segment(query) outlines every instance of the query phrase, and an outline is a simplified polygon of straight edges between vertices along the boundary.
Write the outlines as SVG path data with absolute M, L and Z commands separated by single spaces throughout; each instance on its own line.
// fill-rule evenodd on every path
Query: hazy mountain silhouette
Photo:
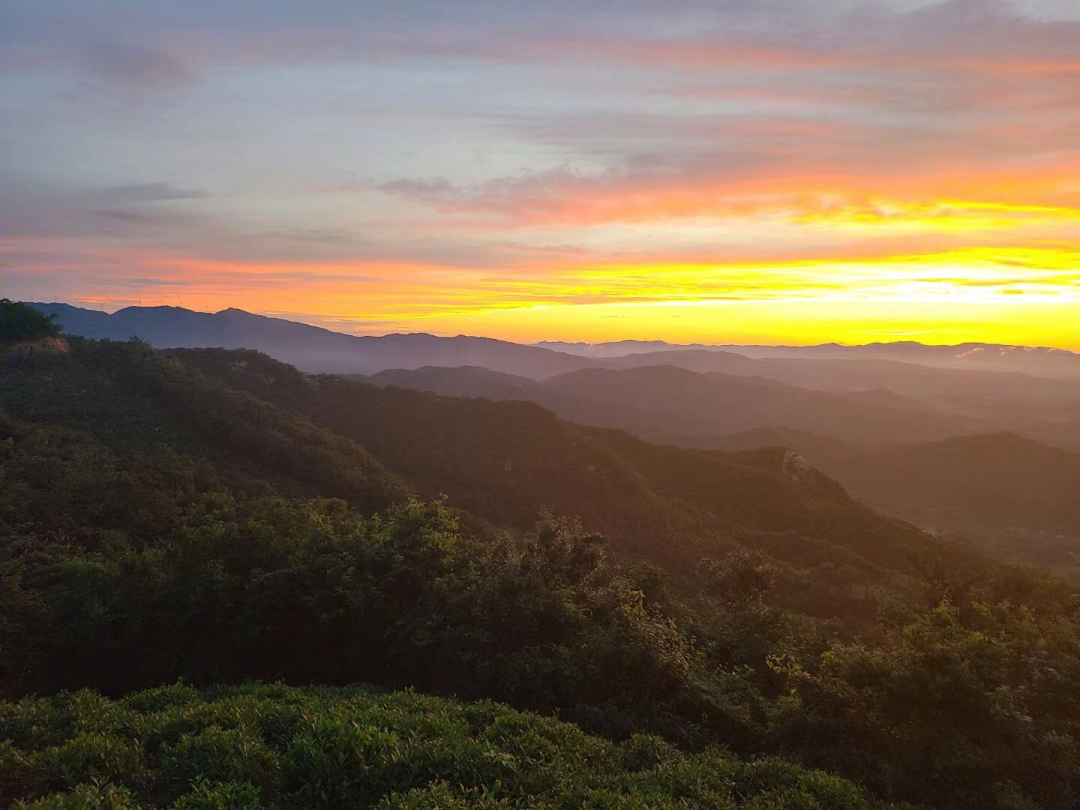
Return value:
M 813 459 L 845 483 L 854 496 L 884 511 L 925 524 L 954 529 L 982 527 L 1068 531 L 1080 537 L 1080 455 L 1007 433 L 955 437 L 935 442 L 892 445 L 878 449 L 832 456 L 818 451 Z
M 126 339 L 136 333 L 157 347 L 213 347 L 258 349 L 307 370 L 368 374 L 392 368 L 417 368 L 427 365 L 452 366 L 475 365 L 538 379 L 591 365 L 590 361 L 618 360 L 618 365 L 680 365 L 696 370 L 774 376 L 750 365 L 745 360 L 877 360 L 953 369 L 1013 371 L 1034 375 L 1080 380 L 1080 354 L 1058 349 L 971 343 L 949 346 L 929 346 L 911 341 L 850 346 L 831 344 L 805 347 L 791 346 L 672 344 L 662 341 L 623 341 L 595 344 L 550 341 L 528 346 L 493 339 L 461 336 L 445 338 L 424 334 L 402 334 L 379 337 L 358 337 L 281 319 L 262 316 L 235 309 L 209 314 L 175 307 L 130 307 L 111 314 L 58 303 L 33 303 L 34 307 L 57 315 L 68 334 L 99 339 Z M 784 379 L 805 387 L 822 387 L 808 382 L 803 380 Z M 664 352 L 663 358 L 630 357 Z M 859 387 L 881 387 L 880 381 Z
M 933 407 L 884 391 L 837 394 L 803 389 L 762 378 L 713 373 L 700 374 L 666 365 L 620 370 L 586 369 L 549 379 L 547 386 L 598 402 L 632 404 L 641 428 L 651 424 L 672 435 L 719 435 L 774 424 L 821 433 L 844 440 L 865 442 L 895 439 L 900 436 L 928 438 L 950 436 L 963 428 L 963 420 L 936 411 Z
M 669 365 L 701 372 L 715 372 L 766 377 L 801 387 L 838 392 L 882 388 L 918 398 L 927 398 L 937 401 L 943 398 L 958 402 L 980 398 L 1077 400 L 1080 396 L 1080 370 L 1075 376 L 1058 378 L 1038 377 L 1016 371 L 938 367 L 894 360 L 867 358 L 753 358 L 730 351 L 689 349 L 634 354 L 603 360 L 605 366 L 617 368 Z
M 813 346 L 789 346 L 672 344 L 662 341 L 625 341 L 595 344 L 549 341 L 535 344 L 542 347 L 593 358 L 613 358 L 633 354 L 671 353 L 692 351 L 716 353 L 729 352 L 757 359 L 784 358 L 788 359 L 887 360 L 944 368 L 1014 371 L 1049 377 L 1080 377 L 1080 354 L 1060 349 L 979 343 L 967 343 L 948 346 L 927 345 L 912 341 L 906 341 L 849 346 L 832 343 Z
M 878 442 L 947 436 L 970 430 L 971 421 L 936 411 L 933 407 L 882 389 L 839 394 L 802 389 L 764 378 L 698 373 L 668 365 L 626 369 L 582 369 L 539 382 L 477 369 L 445 369 L 393 370 L 369 378 L 372 383 L 422 389 L 450 395 L 529 400 L 541 404 L 573 422 L 625 429 L 647 439 L 690 446 L 709 447 L 709 438 L 774 425 L 821 433 L 855 442 Z
M 368 374 L 391 368 L 415 368 L 427 365 L 454 366 L 473 365 L 540 378 L 580 368 L 590 362 L 564 353 L 487 338 L 461 336 L 445 338 L 420 333 L 367 337 L 353 336 L 295 322 L 252 314 L 235 308 L 216 313 L 203 313 L 175 307 L 130 307 L 111 314 L 58 304 L 34 303 L 36 307 L 48 313 L 56 313 L 65 333 L 96 339 L 125 340 L 135 334 L 157 348 L 244 348 L 257 350 L 309 372 Z
M 542 383 L 532 379 L 476 366 L 450 367 L 426 366 L 415 370 L 403 369 L 391 369 L 363 378 L 368 383 L 383 386 L 396 386 L 460 397 L 481 397 L 497 400 L 528 400 L 545 395 L 546 389 Z
M 418 388 L 449 395 L 531 400 L 573 421 L 625 429 L 648 439 L 688 447 L 733 451 L 770 447 L 793 449 L 845 486 L 853 496 L 886 513 L 938 529 L 1061 531 L 1080 533 L 1080 454 L 1008 433 L 987 432 L 981 420 L 934 410 L 921 401 L 882 388 L 840 393 L 803 389 L 765 378 L 694 372 L 670 366 L 646 366 L 638 368 L 578 370 L 540 382 L 478 369 L 436 368 L 388 371 L 369 379 L 378 384 Z M 869 379 L 898 365 L 897 378 L 910 377 L 909 384 L 925 393 L 963 390 L 951 377 L 956 375 L 973 383 L 970 395 L 1023 408 L 1025 396 L 1034 396 L 1024 385 L 996 388 L 990 383 L 1033 381 L 1054 389 L 1076 409 L 1080 399 L 1067 399 L 1067 383 L 992 372 L 959 372 L 874 361 L 796 361 L 794 366 L 776 366 L 790 371 L 802 365 L 823 367 L 836 383 L 854 380 L 863 365 Z M 999 400 L 992 399 L 993 390 L 1002 390 Z M 719 353 L 721 363 L 732 362 Z
M 626 429 L 643 437 L 668 441 L 672 438 L 665 425 L 638 410 L 633 402 L 613 401 L 599 401 L 570 390 L 562 390 L 539 381 L 475 367 L 452 368 L 428 366 L 417 370 L 393 369 L 363 378 L 365 382 L 380 386 L 394 386 L 458 397 L 485 398 L 500 401 L 529 401 L 548 408 L 563 418 L 585 425 Z
M 1071 449 L 1080 449 L 1080 376 L 1051 378 L 1000 370 L 934 367 L 883 359 L 823 359 L 751 358 L 725 351 L 684 350 L 637 354 L 601 361 L 608 366 L 623 368 L 665 364 L 705 373 L 714 372 L 767 378 L 802 388 L 839 393 L 887 390 L 946 412 L 970 419 L 959 431 L 966 434 L 991 430 L 1020 432 L 1030 437 Z
M 706 446 L 727 451 L 737 451 L 755 447 L 776 446 L 797 450 L 815 466 L 835 477 L 856 498 L 880 510 L 929 528 L 972 531 L 1009 529 L 1042 532 L 1061 532 L 1080 537 L 1080 454 L 1008 433 L 964 435 L 930 442 L 894 443 L 873 447 L 850 445 L 819 434 L 771 426 L 713 439 Z
M 252 348 L 306 371 L 369 375 L 395 369 L 470 367 L 474 370 L 375 380 L 452 394 L 535 401 L 574 421 L 626 429 L 653 440 L 710 447 L 716 437 L 771 426 L 808 431 L 855 443 L 926 440 L 981 432 L 1008 431 L 1080 451 L 1080 375 L 1048 377 L 1006 370 L 1016 365 L 1036 374 L 1069 369 L 1078 356 L 1068 352 L 970 344 L 960 347 L 938 347 L 909 343 L 846 347 L 834 345 L 811 347 L 676 347 L 661 341 L 625 341 L 599 345 L 549 343 L 563 351 L 484 338 L 405 334 L 359 337 L 234 309 L 206 314 L 176 307 L 132 307 L 111 314 L 59 304 L 33 305 L 56 315 L 68 334 L 122 340 L 136 334 L 158 348 Z M 640 369 L 671 366 L 715 377 L 711 383 L 691 376 Z M 570 372 L 596 372 L 560 383 L 551 379 Z M 551 380 L 551 386 L 531 387 L 521 381 Z M 512 375 L 508 380 L 483 371 Z

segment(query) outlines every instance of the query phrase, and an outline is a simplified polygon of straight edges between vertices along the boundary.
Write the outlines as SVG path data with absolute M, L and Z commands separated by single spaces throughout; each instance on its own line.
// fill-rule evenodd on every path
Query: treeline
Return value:
M 113 697 L 181 678 L 201 688 L 256 680 L 304 684 L 366 684 L 496 700 L 562 718 L 616 741 L 649 732 L 691 753 L 723 744 L 741 755 L 771 755 L 843 775 L 884 800 L 961 808 L 1068 808 L 1080 798 L 1080 705 L 1080 601 L 1064 584 L 1019 568 L 960 569 L 949 560 L 878 572 L 848 618 L 833 600 L 821 620 L 775 597 L 777 590 L 844 573 L 820 564 L 795 569 L 790 560 L 820 553 L 805 535 L 775 533 L 771 542 L 701 545 L 698 561 L 675 577 L 638 555 L 613 557 L 607 540 L 572 520 L 546 516 L 530 530 L 500 530 L 443 502 L 410 498 L 409 485 L 357 442 L 300 411 L 269 402 L 142 345 L 76 343 L 62 360 L 8 353 L 0 370 L 0 518 L 0 687 L 7 698 L 89 687 Z M 7 764 L 36 746 L 67 746 L 73 735 L 0 750 Z M 77 782 L 22 788 L 12 799 L 77 788 Z M 134 801 L 166 801 L 130 784 Z M 443 806 L 489 799 L 445 794 Z M 818 807 L 762 798 L 760 807 Z M 134 734 L 132 725 L 112 728 L 111 736 Z
M 5 344 L 59 337 L 61 333 L 61 327 L 56 322 L 56 316 L 48 316 L 34 308 L 4 298 L 0 300 L 0 349 Z

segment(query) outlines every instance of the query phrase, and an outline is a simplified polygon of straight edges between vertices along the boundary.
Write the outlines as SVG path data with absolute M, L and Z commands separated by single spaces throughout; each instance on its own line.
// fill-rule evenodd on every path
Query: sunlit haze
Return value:
M 360 334 L 417 331 L 535 340 L 664 339 L 675 342 L 815 343 L 908 340 L 951 344 L 972 340 L 1080 349 L 1080 5 L 1072 0 L 894 0 L 538 2 L 355 2 L 76 0 L 4 0 L 0 19 L 0 298 L 66 301 L 103 309 L 164 304 L 210 311 L 236 307 Z

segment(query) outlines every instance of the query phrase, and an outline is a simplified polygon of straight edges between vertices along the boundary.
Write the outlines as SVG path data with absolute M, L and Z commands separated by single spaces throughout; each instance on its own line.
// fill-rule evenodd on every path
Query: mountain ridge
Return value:
M 499 348 L 513 354 L 514 358 L 488 358 L 486 366 L 514 372 L 514 366 L 523 366 L 537 379 L 592 362 L 643 353 L 692 351 L 733 354 L 752 359 L 786 358 L 791 359 L 869 358 L 900 360 L 931 367 L 1013 370 L 1042 376 L 1080 379 L 1080 354 L 1066 349 L 971 342 L 949 345 L 924 344 L 914 341 L 880 342 L 848 346 L 832 342 L 810 346 L 707 344 L 674 344 L 659 340 L 627 340 L 596 344 L 553 341 L 526 344 L 479 336 L 462 335 L 442 337 L 424 333 L 395 333 L 379 336 L 358 336 L 232 307 L 211 313 L 172 306 L 145 307 L 131 306 L 109 313 L 61 303 L 27 302 L 41 311 L 58 314 L 65 329 L 77 336 L 99 339 L 128 339 L 132 325 L 140 327 L 148 333 L 139 335 L 158 348 L 248 348 L 266 351 L 267 345 L 246 345 L 239 335 L 222 335 L 225 346 L 207 342 L 215 338 L 191 341 L 190 330 L 196 324 L 204 330 L 241 315 L 245 323 L 290 330 L 293 340 L 302 335 L 337 342 L 333 348 L 366 346 L 382 340 L 392 344 L 405 338 L 429 343 L 427 359 L 435 358 L 438 362 L 426 362 L 420 357 L 395 363 L 389 358 L 373 364 L 372 359 L 333 355 L 320 358 L 310 346 L 305 352 L 279 347 L 269 354 L 309 371 L 368 374 L 396 367 L 416 368 L 425 365 L 486 365 L 478 362 L 463 362 L 461 355 L 471 351 L 476 361 L 478 347 Z M 174 324 L 153 324 L 146 319 L 153 314 L 170 316 Z M 190 333 L 178 336 L 174 330 L 187 328 Z
M 539 378 L 579 368 L 588 362 L 566 354 L 486 337 L 460 336 L 447 339 L 423 333 L 398 333 L 382 336 L 356 336 L 298 322 L 255 314 L 234 307 L 213 314 L 174 307 L 129 307 L 110 314 L 59 304 L 30 304 L 47 313 L 55 313 L 66 333 L 85 338 L 125 340 L 136 334 L 156 348 L 214 348 L 259 350 L 308 372 L 355 374 L 368 374 L 396 367 L 416 367 L 426 365 L 480 365 L 497 370 L 515 371 Z
M 651 441 L 680 444 L 679 437 L 716 437 L 777 423 L 804 430 L 828 433 L 842 440 L 881 441 L 895 435 L 911 438 L 942 438 L 960 430 L 970 422 L 937 411 L 932 407 L 889 391 L 875 390 L 841 393 L 803 389 L 770 378 L 714 373 L 700 373 L 675 366 L 659 365 L 624 368 L 587 367 L 525 385 L 504 376 L 478 375 L 475 369 L 442 369 L 390 370 L 368 378 L 374 384 L 393 384 L 455 396 L 484 396 L 495 399 L 525 399 L 546 406 L 570 421 L 627 430 Z
M 73 338 L 71 353 L 46 356 L 11 355 L 0 364 L 0 409 L 28 424 L 58 424 L 143 453 L 164 445 L 214 461 L 224 471 L 283 465 L 289 491 L 312 492 L 367 503 L 386 503 L 402 491 L 401 482 L 424 499 L 448 494 L 453 504 L 497 526 L 530 527 L 541 511 L 581 516 L 588 526 L 611 536 L 622 551 L 683 569 L 748 532 L 774 538 L 781 558 L 788 553 L 784 535 L 793 532 L 815 538 L 812 555 L 858 565 L 871 572 L 886 567 L 909 571 L 911 552 L 936 549 L 934 541 L 912 526 L 873 512 L 850 498 L 838 484 L 817 472 L 795 480 L 784 472 L 784 452 L 761 450 L 732 453 L 657 445 L 619 431 L 575 424 L 536 404 L 447 397 L 403 388 L 383 388 L 338 376 L 312 377 L 258 352 L 182 348 L 159 354 L 138 343 L 104 343 Z

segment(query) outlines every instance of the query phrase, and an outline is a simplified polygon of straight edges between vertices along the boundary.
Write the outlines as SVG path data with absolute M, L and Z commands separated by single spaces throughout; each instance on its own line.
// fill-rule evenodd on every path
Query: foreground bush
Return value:
M 873 807 L 856 788 L 842 779 L 774 760 L 740 761 L 720 749 L 690 756 L 653 737 L 636 736 L 621 745 L 588 735 L 572 725 L 518 712 L 494 703 L 465 704 L 407 693 L 384 694 L 353 688 L 228 687 L 201 692 L 183 685 L 141 692 L 115 702 L 86 691 L 0 705 L 0 801 L 17 809 L 108 808 L 114 810 L 159 807 L 187 810 L 218 808 L 513 808 L 783 808 L 793 810 L 855 810 Z

